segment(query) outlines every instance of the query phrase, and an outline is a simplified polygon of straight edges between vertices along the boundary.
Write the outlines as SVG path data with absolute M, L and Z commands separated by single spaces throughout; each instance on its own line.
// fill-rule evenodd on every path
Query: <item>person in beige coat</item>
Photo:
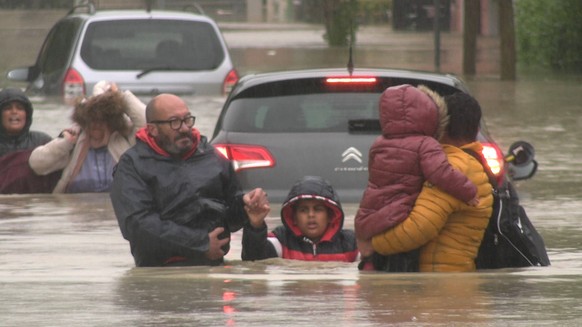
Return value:
M 62 175 L 52 193 L 71 193 L 108 192 L 111 185 L 113 168 L 123 153 L 135 143 L 135 132 L 145 125 L 145 105 L 129 91 L 120 92 L 115 84 L 104 82 L 100 82 L 94 87 L 92 96 L 76 103 L 72 117 L 73 126 L 64 130 L 59 137 L 48 143 L 35 149 L 29 159 L 29 164 L 35 173 L 42 175 L 46 175 L 56 171 L 62 170 Z

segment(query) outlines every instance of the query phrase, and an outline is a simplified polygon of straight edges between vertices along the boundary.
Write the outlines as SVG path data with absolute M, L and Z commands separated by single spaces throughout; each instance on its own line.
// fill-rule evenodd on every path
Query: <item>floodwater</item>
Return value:
M 49 195 L 3 195 L 0 200 L 0 326 L 379 326 L 582 326 L 582 202 L 579 191 L 582 186 L 582 155 L 578 144 L 581 137 L 582 76 L 560 76 L 544 73 L 520 73 L 519 81 L 501 82 L 496 77 L 496 50 L 479 52 L 478 77 L 468 81 L 471 91 L 482 104 L 489 131 L 505 150 L 516 140 L 527 140 L 535 146 L 539 169 L 534 179 L 516 184 L 529 216 L 545 240 L 552 263 L 551 267 L 501 270 L 463 274 L 403 274 L 359 273 L 354 264 L 283 261 L 275 259 L 252 263 L 240 261 L 240 233 L 235 233 L 225 267 L 135 268 L 127 242 L 121 237 L 107 194 Z M 316 30 L 296 30 L 284 32 L 226 30 L 225 34 L 241 73 L 285 68 L 342 65 L 345 50 L 326 49 Z M 356 64 L 390 67 L 432 69 L 431 36 L 424 35 L 414 43 L 401 43 L 419 36 L 414 34 L 383 35 L 380 30 L 360 37 L 363 44 L 356 52 Z M 68 124 L 69 108 L 36 100 L 33 129 L 46 131 L 54 136 Z M 202 133 L 211 135 L 223 98 L 187 98 Z M 459 73 L 458 38 L 445 39 L 442 68 Z M 352 228 L 356 204 L 345 204 L 346 228 Z M 268 226 L 277 226 L 279 205 L 274 204 Z M 255 45 L 249 49 L 244 40 L 253 40 Z

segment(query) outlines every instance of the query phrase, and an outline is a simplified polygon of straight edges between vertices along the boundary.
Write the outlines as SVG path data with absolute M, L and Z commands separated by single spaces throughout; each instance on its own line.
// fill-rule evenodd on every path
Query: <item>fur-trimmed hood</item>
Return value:
M 379 105 L 379 117 L 383 135 L 388 138 L 395 137 L 401 137 L 411 135 L 423 135 L 432 137 L 439 139 L 443 134 L 448 123 L 447 107 L 443 98 L 435 92 L 423 85 L 416 87 L 406 84 L 387 88 L 381 95 Z

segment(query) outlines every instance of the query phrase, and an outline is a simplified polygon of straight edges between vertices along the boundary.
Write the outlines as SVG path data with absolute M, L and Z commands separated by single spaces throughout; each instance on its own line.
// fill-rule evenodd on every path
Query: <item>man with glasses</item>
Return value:
M 128 240 L 136 266 L 217 265 L 224 263 L 224 257 L 229 250 L 230 233 L 238 230 L 249 222 L 249 216 L 265 216 L 270 210 L 266 194 L 260 187 L 243 195 L 230 162 L 222 158 L 194 126 L 195 118 L 191 114 L 187 105 L 181 98 L 170 94 L 162 94 L 152 99 L 146 108 L 147 126 L 138 131 L 136 144 L 122 156 L 116 168 L 110 197 L 123 237 Z

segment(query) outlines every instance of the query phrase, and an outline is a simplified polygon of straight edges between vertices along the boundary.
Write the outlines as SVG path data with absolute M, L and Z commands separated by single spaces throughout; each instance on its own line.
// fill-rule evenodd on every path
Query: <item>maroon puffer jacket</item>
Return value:
M 441 96 L 422 86 L 402 85 L 386 89 L 381 96 L 379 107 L 380 121 L 383 135 L 376 139 L 369 152 L 369 181 L 355 218 L 355 229 L 358 239 L 366 240 L 377 234 L 386 230 L 402 221 L 408 216 L 421 189 L 425 179 L 450 194 L 463 201 L 468 202 L 476 196 L 476 187 L 468 178 L 449 164 L 441 146 L 435 138 L 440 136 L 448 121 L 445 104 Z

